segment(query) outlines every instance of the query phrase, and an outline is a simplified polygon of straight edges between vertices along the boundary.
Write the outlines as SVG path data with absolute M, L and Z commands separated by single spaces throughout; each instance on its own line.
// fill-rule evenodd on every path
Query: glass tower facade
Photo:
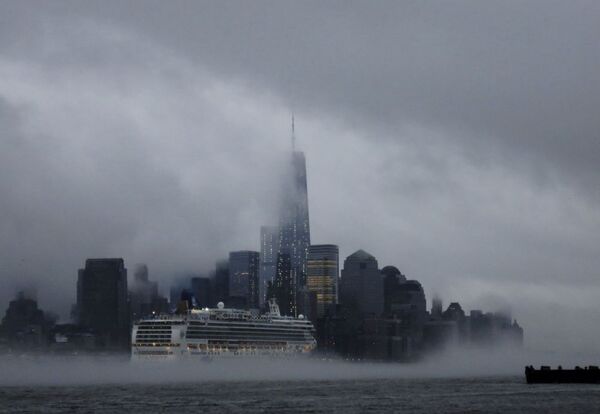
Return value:
M 237 300 L 235 305 L 245 305 L 246 308 L 259 308 L 259 302 L 258 298 L 259 294 L 258 274 L 259 266 L 259 253 L 255 251 L 236 251 L 229 254 L 229 296 L 230 300 Z
M 339 255 L 339 250 L 337 245 L 311 245 L 308 250 L 306 285 L 308 290 L 314 297 L 316 301 L 316 317 L 320 318 L 324 316 L 328 308 L 338 303 Z
M 77 312 L 79 324 L 92 329 L 108 345 L 128 346 L 129 323 L 127 272 L 122 258 L 107 258 L 105 259 L 87 259 L 84 268 L 79 270 L 77 285 Z
M 259 295 L 262 306 L 266 301 L 267 287 L 269 282 L 273 283 L 277 272 L 277 257 L 279 250 L 279 227 L 275 226 L 262 226 L 260 236 L 261 240 L 260 263 L 260 269 L 259 278 L 260 284 Z
M 310 243 L 310 232 L 307 187 L 306 166 L 304 152 L 294 151 L 292 155 L 291 172 L 287 178 L 284 189 L 284 194 L 279 223 L 279 254 L 289 254 L 290 264 L 289 281 L 284 282 L 290 286 L 291 296 L 289 300 L 291 304 L 290 309 L 290 315 L 298 315 L 299 292 L 306 284 L 306 278 L 308 250 Z

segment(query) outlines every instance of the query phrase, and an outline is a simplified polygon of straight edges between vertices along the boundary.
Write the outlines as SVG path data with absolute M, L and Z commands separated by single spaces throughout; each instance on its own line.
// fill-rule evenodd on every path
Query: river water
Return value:
M 10 386 L 0 388 L 0 413 L 51 413 L 84 412 L 112 413 L 119 412 L 135 413 L 150 412 L 195 413 L 307 413 L 334 412 L 353 413 L 376 412 L 429 413 L 591 413 L 600 411 L 600 385 L 527 385 L 521 376 L 516 377 L 405 379 L 263 381 L 222 381 L 195 383 L 143 384 L 115 384 L 72 386 Z
M 372 363 L 313 359 L 307 360 L 227 360 L 204 363 L 186 361 L 133 363 L 127 358 L 112 358 L 0 357 L 0 413 L 64 413 L 68 412 L 131 413 L 154 412 L 177 413 L 318 413 L 333 412 L 352 413 L 375 412 L 430 413 L 600 413 L 600 385 L 570 384 L 530 385 L 525 383 L 523 368 L 529 361 L 533 364 L 562 362 L 567 366 L 600 360 L 598 356 L 541 355 L 509 352 L 479 353 L 461 351 L 417 364 Z

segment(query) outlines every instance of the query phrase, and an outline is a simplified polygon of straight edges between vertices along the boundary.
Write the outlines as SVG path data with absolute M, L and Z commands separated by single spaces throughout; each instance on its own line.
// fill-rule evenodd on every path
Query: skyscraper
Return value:
M 97 335 L 107 345 L 117 345 L 124 346 L 128 345 L 129 329 L 127 294 L 127 270 L 121 257 L 112 259 L 86 259 L 85 268 L 79 270 L 77 285 L 77 312 L 79 324 L 94 330 Z
M 267 286 L 269 282 L 273 283 L 276 275 L 277 261 L 277 256 L 279 249 L 279 228 L 276 226 L 261 226 L 261 233 L 260 238 L 261 242 L 259 279 L 260 287 L 259 291 L 260 303 L 261 305 L 266 302 Z
M 133 321 L 143 317 L 149 315 L 153 312 L 157 313 L 166 312 L 168 309 L 168 303 L 166 299 L 158 294 L 158 283 L 149 280 L 149 274 L 147 265 L 143 264 L 137 264 L 135 268 L 133 283 L 130 284 L 130 315 Z
M 271 292 L 268 292 L 269 297 L 275 297 L 279 305 L 281 314 L 291 316 L 294 312 L 296 301 L 296 297 L 292 288 L 290 275 L 291 273 L 291 264 L 290 255 L 286 253 L 281 253 L 277 255 L 276 276 L 272 286 Z
M 211 303 L 211 306 L 216 306 L 218 302 L 223 302 L 228 305 L 229 293 L 229 264 L 228 260 L 221 260 L 216 263 L 215 275 L 214 280 L 214 284 L 213 303 Z
M 285 182 L 279 224 L 279 254 L 288 254 L 291 262 L 291 269 L 288 282 L 291 288 L 292 294 L 291 314 L 296 315 L 298 311 L 298 295 L 300 288 L 305 285 L 306 265 L 310 240 L 310 232 L 307 187 L 306 164 L 304 153 L 295 149 L 295 138 L 294 121 L 292 117 L 292 136 L 293 150 L 291 160 L 291 168 Z
M 54 322 L 53 318 L 47 316 L 38 307 L 37 301 L 31 297 L 27 297 L 24 292 L 19 292 L 15 300 L 10 301 L 8 308 L 0 326 L 0 338 L 3 337 L 17 349 L 24 350 L 28 348 L 35 348 L 43 346 L 47 343 L 47 335 Z
M 341 272 L 340 291 L 340 301 L 345 305 L 354 307 L 363 314 L 370 314 L 377 317 L 381 315 L 384 301 L 382 276 L 378 268 L 378 263 L 374 256 L 371 255 L 363 250 L 359 250 L 346 258 L 344 262 L 344 267 Z
M 181 300 L 182 291 L 190 288 L 191 282 L 191 278 L 197 275 L 187 274 L 189 275 L 178 275 L 174 277 L 171 282 L 169 293 L 169 309 L 174 312 Z
M 196 306 L 200 308 L 205 308 L 211 306 L 212 300 L 212 295 L 211 280 L 206 277 L 193 277 L 191 280 L 191 293 L 193 294 L 196 301 Z
M 337 245 L 311 245 L 308 250 L 307 269 L 306 283 L 308 291 L 316 297 L 316 315 L 310 315 L 319 318 L 324 316 L 327 309 L 338 302 L 339 255 L 339 250 Z
M 394 266 L 386 266 L 380 271 L 384 279 L 383 285 L 384 287 L 384 316 L 390 318 L 400 321 L 397 327 L 407 346 L 412 349 L 416 349 L 421 347 L 423 338 L 423 332 L 426 319 L 426 302 L 424 290 L 419 282 L 415 280 L 407 280 L 405 276 Z
M 255 251 L 236 251 L 229 254 L 229 293 L 230 299 L 234 301 L 237 305 L 241 305 L 245 303 L 245 307 L 250 308 L 259 308 L 259 285 L 258 281 L 259 261 L 259 253 Z

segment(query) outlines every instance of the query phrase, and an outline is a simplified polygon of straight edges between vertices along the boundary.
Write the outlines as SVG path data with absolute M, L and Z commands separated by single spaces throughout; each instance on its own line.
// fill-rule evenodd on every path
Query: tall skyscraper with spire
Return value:
M 289 269 L 277 269 L 276 280 L 276 285 L 287 287 L 282 291 L 278 292 L 278 299 L 281 309 L 291 315 L 298 315 L 299 296 L 306 283 L 306 267 L 310 237 L 306 168 L 306 163 L 304 153 L 296 149 L 296 141 L 294 120 L 292 116 L 292 149 L 290 169 L 285 179 L 282 204 L 279 221 L 279 255 L 289 255 Z M 279 259 L 278 263 L 284 262 Z
M 259 294 L 261 306 L 265 304 L 267 300 L 267 290 L 270 283 L 274 283 L 277 272 L 277 259 L 279 251 L 279 239 L 280 235 L 278 226 L 261 226 L 260 233 L 261 250 L 260 251 L 260 264 L 259 279 L 260 289 Z

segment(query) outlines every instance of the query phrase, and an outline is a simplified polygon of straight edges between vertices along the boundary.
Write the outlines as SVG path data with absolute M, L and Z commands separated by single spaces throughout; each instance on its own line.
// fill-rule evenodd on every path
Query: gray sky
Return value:
M 131 270 L 136 262 L 147 262 L 152 277 L 164 287 L 176 272 L 207 270 L 230 250 L 258 248 L 259 225 L 275 221 L 279 170 L 289 144 L 289 113 L 296 113 L 298 142 L 307 155 L 312 242 L 339 244 L 344 257 L 360 247 L 423 283 L 429 300 L 434 292 L 467 308 L 510 308 L 526 331 L 526 342 L 533 348 L 589 350 L 600 347 L 599 321 L 600 231 L 600 4 L 596 1 L 395 2 L 162 2 L 51 2 L 5 1 L 0 4 L 0 313 L 18 288 L 36 284 L 41 306 L 66 315 L 75 295 L 76 272 L 87 257 L 122 256 Z

